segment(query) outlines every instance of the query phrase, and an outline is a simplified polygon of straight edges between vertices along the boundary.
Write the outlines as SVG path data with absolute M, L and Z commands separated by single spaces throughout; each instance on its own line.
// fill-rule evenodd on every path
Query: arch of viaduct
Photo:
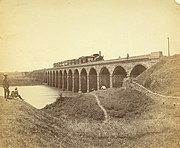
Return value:
M 82 64 L 77 65 L 73 65 L 55 68 L 51 68 L 42 70 L 36 72 L 37 76 L 38 74 L 42 76 L 43 82 L 47 83 L 50 86 L 58 88 L 64 90 L 76 92 L 81 92 L 85 93 L 93 90 L 97 90 L 101 88 L 102 85 L 106 86 L 106 88 L 117 87 L 121 87 L 123 83 L 123 79 L 127 77 L 127 75 L 128 75 L 133 78 L 137 77 L 140 74 L 150 67 L 158 61 L 159 61 L 160 56 L 156 52 L 156 54 L 151 54 L 147 56 L 137 57 L 139 58 L 122 59 L 108 60 Z M 151 56 L 157 54 L 158 56 Z

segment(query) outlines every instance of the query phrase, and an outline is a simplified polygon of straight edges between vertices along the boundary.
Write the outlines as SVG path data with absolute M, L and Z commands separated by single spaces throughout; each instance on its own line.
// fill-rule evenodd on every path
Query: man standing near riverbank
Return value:
M 4 98 L 6 98 L 6 101 L 9 96 L 9 91 L 10 93 L 9 88 L 9 82 L 7 78 L 7 74 L 4 74 L 3 82 L 4 94 Z

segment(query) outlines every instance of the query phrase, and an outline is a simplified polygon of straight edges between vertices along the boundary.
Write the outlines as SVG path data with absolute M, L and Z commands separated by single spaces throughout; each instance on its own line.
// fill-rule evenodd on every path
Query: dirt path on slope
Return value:
M 104 114 L 105 119 L 104 122 L 106 122 L 108 117 L 107 114 L 107 112 L 103 106 L 102 106 L 100 101 L 97 95 L 93 93 L 89 93 L 93 96 L 94 96 L 99 107 L 100 107 Z

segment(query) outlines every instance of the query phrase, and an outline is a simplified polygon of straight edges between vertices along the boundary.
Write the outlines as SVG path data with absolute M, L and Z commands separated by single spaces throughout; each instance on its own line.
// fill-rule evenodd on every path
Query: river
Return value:
M 33 106 L 39 109 L 44 107 L 48 104 L 53 103 L 59 95 L 60 94 L 60 90 L 56 88 L 49 87 L 49 86 L 40 85 L 37 85 L 33 86 L 19 86 L 17 87 L 20 95 L 21 95 L 24 100 L 25 101 L 32 105 Z M 3 96 L 3 89 L 4 88 L 0 87 L 0 96 Z M 10 91 L 14 90 L 15 86 L 11 87 L 10 86 Z

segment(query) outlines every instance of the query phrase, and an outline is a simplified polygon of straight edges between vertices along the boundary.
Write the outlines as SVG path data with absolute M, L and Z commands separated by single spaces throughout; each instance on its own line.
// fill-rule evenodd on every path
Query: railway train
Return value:
M 101 56 L 101 52 L 99 50 L 99 54 L 93 54 L 89 56 L 82 56 L 77 59 L 75 59 L 67 60 L 56 63 L 53 64 L 53 66 L 54 68 L 59 67 L 73 65 L 92 62 L 98 61 L 101 61 L 105 59 L 103 58 L 105 57 Z

